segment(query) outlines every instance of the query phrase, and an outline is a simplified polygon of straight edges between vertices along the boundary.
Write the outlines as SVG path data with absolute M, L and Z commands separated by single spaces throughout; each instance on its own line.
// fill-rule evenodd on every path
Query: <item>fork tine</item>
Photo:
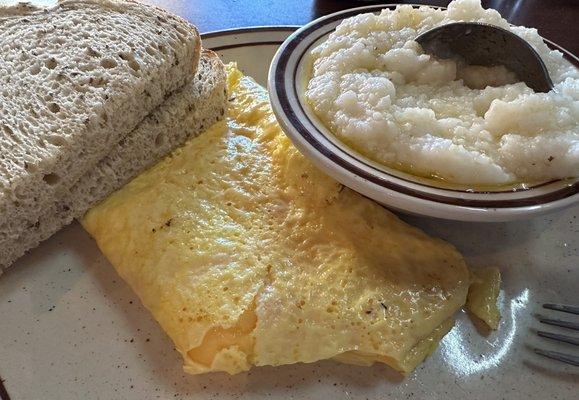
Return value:
M 568 321 L 547 318 L 540 315 L 537 316 L 537 317 L 541 323 L 547 324 L 550 325 L 557 326 L 579 331 L 579 323 L 572 322 Z
M 557 352 L 552 351 L 548 351 L 536 348 L 533 351 L 537 354 L 559 361 L 576 366 L 579 366 L 579 356 L 573 356 Z
M 557 304 L 549 303 L 545 303 L 544 305 L 543 303 L 543 308 L 559 311 L 574 314 L 579 315 L 579 307 L 566 305 Z
M 565 335 L 542 331 L 537 331 L 538 336 L 558 341 L 568 343 L 574 345 L 579 346 L 579 338 L 577 338 Z

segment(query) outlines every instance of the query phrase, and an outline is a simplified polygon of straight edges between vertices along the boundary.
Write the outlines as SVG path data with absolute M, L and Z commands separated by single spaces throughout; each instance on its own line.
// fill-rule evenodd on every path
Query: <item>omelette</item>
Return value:
M 122 278 L 130 285 L 173 341 L 183 358 L 185 371 L 194 374 L 212 371 L 241 372 L 253 366 L 293 364 L 328 359 L 364 365 L 381 362 L 407 374 L 426 358 L 452 326 L 454 313 L 466 304 L 470 284 L 476 279 L 455 247 L 404 223 L 387 210 L 326 176 L 301 155 L 281 130 L 271 110 L 266 90 L 229 64 L 228 68 L 229 116 L 189 142 L 88 212 L 82 223 Z M 471 298 L 474 313 L 486 320 L 495 306 L 496 292 L 483 276 Z M 497 283 L 498 274 L 485 274 Z

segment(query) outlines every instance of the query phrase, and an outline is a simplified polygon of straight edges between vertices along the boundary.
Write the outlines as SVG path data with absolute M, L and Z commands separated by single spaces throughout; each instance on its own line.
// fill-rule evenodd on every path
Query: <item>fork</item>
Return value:
M 536 348 L 533 349 L 536 354 L 576 366 L 579 366 L 579 356 L 553 351 Z M 570 336 L 566 335 L 538 330 L 537 335 L 544 338 L 569 344 L 579 346 L 579 337 Z M 553 326 L 561 327 L 572 330 L 579 331 L 579 323 L 564 320 L 548 318 L 541 315 L 536 316 L 541 323 Z M 548 303 L 543 304 L 543 308 L 571 314 L 579 315 L 579 307 L 573 306 Z

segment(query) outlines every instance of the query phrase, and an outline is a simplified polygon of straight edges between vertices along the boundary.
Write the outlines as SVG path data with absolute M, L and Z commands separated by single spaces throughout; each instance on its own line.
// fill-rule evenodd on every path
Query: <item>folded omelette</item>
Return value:
M 381 361 L 404 373 L 413 370 L 436 346 L 453 324 L 453 315 L 465 304 L 472 279 L 464 260 L 454 247 L 411 227 L 379 205 L 346 188 L 318 170 L 293 147 L 276 122 L 265 90 L 230 64 L 227 71 L 230 100 L 229 117 L 192 140 L 87 213 L 82 223 L 123 279 L 127 281 L 173 341 L 183 357 L 185 371 L 193 374 L 211 371 L 241 372 L 253 366 L 287 364 L 331 359 L 365 365 Z M 497 298 L 481 283 L 468 301 L 488 314 Z

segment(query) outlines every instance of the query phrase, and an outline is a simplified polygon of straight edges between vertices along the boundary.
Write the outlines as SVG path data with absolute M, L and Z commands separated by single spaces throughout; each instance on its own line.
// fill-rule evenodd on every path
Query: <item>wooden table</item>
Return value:
M 388 3 L 388 0 L 378 2 L 368 1 L 318 0 L 143 0 L 149 3 L 158 5 L 186 18 L 199 27 L 201 32 L 257 25 L 302 25 L 320 16 L 347 8 L 372 4 Z M 537 28 L 542 36 L 555 42 L 579 56 L 579 0 L 483 0 L 483 5 L 498 10 L 510 23 Z M 390 3 L 414 3 L 440 5 L 447 5 L 450 1 L 440 0 L 413 0 Z

